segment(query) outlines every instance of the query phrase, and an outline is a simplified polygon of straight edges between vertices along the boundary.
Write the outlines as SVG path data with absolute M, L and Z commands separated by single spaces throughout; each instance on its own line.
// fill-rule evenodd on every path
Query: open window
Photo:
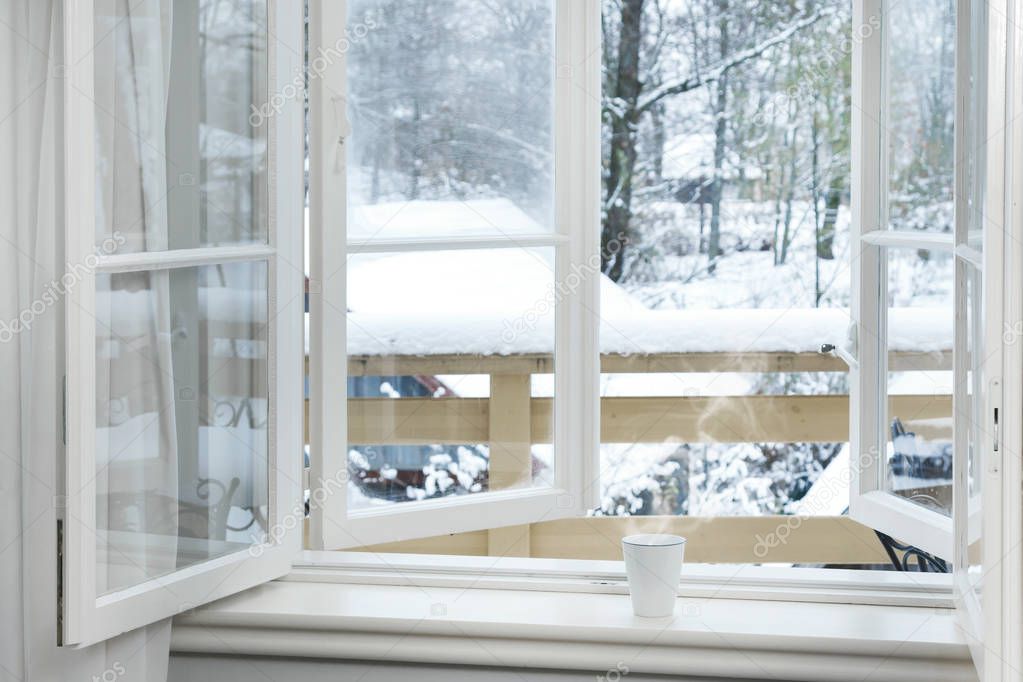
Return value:
M 854 38 L 858 41 L 854 55 L 853 159 L 853 207 L 852 312 L 855 322 L 856 363 L 851 369 L 851 452 L 855 454 L 850 512 L 854 519 L 948 561 L 952 556 L 952 485 L 954 462 L 961 455 L 953 438 L 968 422 L 953 419 L 953 405 L 964 398 L 953 372 L 956 359 L 966 361 L 967 321 L 963 312 L 967 282 L 980 278 L 980 233 L 966 230 L 969 211 L 962 194 L 966 172 L 961 135 L 971 125 L 953 103 L 969 99 L 968 42 L 957 43 L 957 3 L 907 3 L 867 0 L 855 3 Z M 929 115 L 954 111 L 956 116 Z
M 598 10 L 595 2 L 502 1 L 493 6 L 420 3 L 389 5 L 384 17 L 373 2 L 311 4 L 310 372 L 311 538 L 315 546 L 343 548 L 582 515 L 590 492 L 581 485 L 595 438 L 594 346 L 592 296 L 597 267 L 585 261 L 594 241 L 585 228 L 596 223 L 594 194 L 599 176 L 599 121 L 591 93 L 599 92 Z M 430 57 L 411 63 L 388 56 L 387 44 L 416 45 L 430 43 Z M 472 178 L 449 171 L 440 185 L 437 172 L 417 173 L 414 169 L 454 168 L 451 158 L 472 158 Z M 512 23 L 504 32 L 466 20 Z
M 1015 677 L 1009 643 L 1017 606 L 1002 598 L 1018 585 L 1019 570 L 1006 568 L 1015 549 L 1003 545 L 1019 515 L 1002 506 L 1018 489 L 1018 415 L 1006 416 L 1003 405 L 1019 405 L 1019 381 L 1003 384 L 1002 376 L 1019 377 L 1019 301 L 1005 293 L 1019 286 L 1018 246 L 1009 246 L 1018 232 L 1017 216 L 1006 208 L 1014 162 L 1010 151 L 1019 133 L 1007 123 L 1016 104 L 1005 100 L 1006 68 L 1012 70 L 1019 33 L 1005 4 L 969 1 L 928 3 L 867 0 L 854 3 L 859 40 L 854 58 L 854 140 L 853 229 L 860 246 L 852 261 L 856 354 L 851 370 L 852 452 L 857 454 L 849 514 L 863 523 L 946 561 L 954 574 L 957 606 L 982 680 Z M 910 308 L 899 305 L 906 287 L 926 289 L 926 307 Z M 953 119 L 926 119 L 936 99 L 947 99 Z M 921 282 L 922 260 L 945 276 Z M 923 155 L 943 154 L 944 161 L 919 162 Z M 923 176 L 917 171 L 924 166 L 944 171 Z M 936 352 L 951 340 L 952 354 Z
M 84 0 L 64 5 L 66 271 L 62 279 L 67 324 L 64 423 L 66 499 L 59 510 L 62 568 L 60 641 L 67 646 L 88 645 L 285 574 L 298 548 L 303 509 L 300 502 L 301 290 L 299 216 L 301 121 L 294 102 L 269 97 L 281 84 L 275 74 L 292 74 L 301 64 L 301 15 L 292 4 L 253 0 L 126 3 Z
M 969 40 L 969 77 L 974 86 L 972 94 L 958 105 L 970 122 L 962 141 L 968 151 L 957 208 L 969 216 L 956 227 L 964 246 L 956 247 L 973 262 L 964 271 L 957 297 L 964 325 L 957 325 L 957 342 L 967 350 L 956 359 L 956 449 L 961 455 L 955 465 L 954 576 L 956 603 L 981 680 L 1013 679 L 1018 676 L 1020 603 L 1010 596 L 1020 592 L 1019 533 L 1020 448 L 1021 354 L 1019 339 L 1023 323 L 1019 298 L 1011 294 L 1021 286 L 1019 192 L 1021 132 L 1017 122 L 1021 94 L 1018 89 L 1000 86 L 1019 75 L 1021 30 L 1008 3 L 966 3 L 958 12 L 971 28 L 959 37 L 964 51 Z

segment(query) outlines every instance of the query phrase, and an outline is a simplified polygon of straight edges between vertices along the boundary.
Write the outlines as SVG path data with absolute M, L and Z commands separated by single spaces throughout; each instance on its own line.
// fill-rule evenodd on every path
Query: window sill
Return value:
M 582 670 L 603 674 L 621 664 L 633 672 L 738 678 L 804 680 L 975 680 L 967 646 L 957 628 L 953 608 L 854 603 L 840 594 L 837 602 L 741 598 L 729 591 L 727 579 L 714 593 L 708 581 L 699 597 L 682 593 L 673 618 L 645 619 L 633 616 L 628 598 L 617 589 L 605 591 L 557 589 L 550 575 L 560 568 L 542 560 L 514 560 L 537 568 L 518 579 L 538 581 L 547 587 L 513 586 L 508 566 L 496 570 L 504 585 L 436 584 L 410 568 L 404 584 L 371 584 L 353 577 L 380 558 L 307 552 L 291 576 L 195 610 L 175 620 L 172 647 L 175 652 L 398 661 L 439 664 Z M 570 562 L 589 565 L 597 585 L 614 588 L 603 581 L 617 562 Z M 447 575 L 470 577 L 472 568 L 460 557 L 461 570 Z M 386 557 L 386 563 L 410 561 L 408 557 Z M 576 567 L 561 565 L 565 580 Z M 496 579 L 478 573 L 473 582 Z

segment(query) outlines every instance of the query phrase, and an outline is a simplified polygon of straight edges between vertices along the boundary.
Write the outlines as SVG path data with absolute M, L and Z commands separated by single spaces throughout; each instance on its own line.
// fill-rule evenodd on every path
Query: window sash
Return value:
M 269 124 L 269 201 L 267 246 L 211 247 L 154 253 L 123 254 L 104 257 L 69 290 L 65 306 L 66 439 L 63 505 L 58 508 L 62 544 L 61 625 L 59 641 L 64 646 L 87 646 L 285 574 L 300 547 L 300 537 L 289 520 L 301 498 L 299 461 L 289 455 L 301 441 L 301 319 L 301 272 L 289 264 L 301 259 L 301 241 L 276 238 L 279 224 L 292 231 L 298 223 L 301 174 L 301 115 L 295 104 L 286 104 Z M 190 566 L 110 594 L 97 595 L 95 400 L 96 364 L 96 274 L 160 270 L 231 262 L 266 262 L 268 269 L 268 391 L 268 542 Z M 66 5 L 64 23 L 64 45 L 68 65 L 63 92 L 65 108 L 65 254 L 67 263 L 88 263 L 95 248 L 95 202 L 94 1 L 81 0 Z M 277 73 L 292 74 L 299 65 L 296 55 L 276 48 L 277 40 L 301 44 L 301 14 L 290 4 L 268 0 L 269 39 L 268 44 L 269 89 L 274 92 Z
M 557 0 L 555 7 L 555 54 L 556 60 L 554 132 L 555 220 L 553 233 L 514 236 L 349 240 L 344 230 L 326 228 L 347 222 L 346 170 L 343 143 L 348 131 L 336 112 L 338 93 L 348 92 L 345 54 L 334 62 L 311 84 L 310 207 L 310 490 L 314 492 L 310 516 L 310 540 L 313 547 L 334 549 L 471 530 L 489 529 L 582 514 L 598 493 L 584 485 L 596 470 L 598 426 L 596 318 L 598 278 L 584 267 L 581 285 L 562 298 L 556 305 L 554 441 L 555 480 L 552 488 L 498 491 L 399 504 L 383 509 L 349 511 L 347 496 L 347 356 L 336 349 L 346 347 L 346 254 L 484 248 L 554 247 L 556 281 L 596 258 L 599 215 L 600 124 L 598 99 L 588 94 L 600 92 L 600 9 L 597 0 Z M 347 2 L 311 2 L 311 51 L 330 44 L 333 36 L 344 35 Z
M 849 515 L 865 524 L 948 560 L 953 557 L 953 519 L 900 498 L 882 488 L 886 464 L 887 392 L 887 248 L 918 248 L 952 255 L 956 293 L 964 287 L 964 262 L 976 266 L 979 254 L 966 244 L 965 222 L 969 218 L 965 203 L 965 167 L 959 161 L 965 151 L 965 112 L 962 95 L 970 89 L 968 51 L 969 1 L 957 2 L 956 48 L 955 183 L 955 234 L 936 234 L 889 230 L 887 193 L 888 181 L 885 88 L 877 85 L 884 82 L 887 47 L 887 0 L 855 0 L 854 5 L 854 35 L 865 36 L 853 44 L 853 169 L 851 242 L 861 244 L 853 264 L 851 312 L 856 326 L 857 366 L 850 368 L 850 448 L 855 458 Z M 956 311 L 953 355 L 956 360 L 966 351 L 956 342 L 963 336 L 959 330 L 964 323 L 958 310 L 963 299 L 957 295 L 953 298 Z M 876 324 L 876 336 L 866 331 Z M 956 452 L 954 463 L 961 458 Z

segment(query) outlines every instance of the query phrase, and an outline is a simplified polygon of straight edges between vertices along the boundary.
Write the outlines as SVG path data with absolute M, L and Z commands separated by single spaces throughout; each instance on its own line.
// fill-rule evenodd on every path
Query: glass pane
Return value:
M 953 448 L 952 433 L 953 259 L 950 254 L 925 250 L 887 249 L 887 355 L 888 361 L 886 434 L 887 464 L 883 489 L 946 515 L 951 515 L 952 454 Z
M 970 45 L 971 49 L 969 91 L 967 98 L 966 147 L 968 153 L 962 154 L 961 163 L 965 165 L 966 178 L 968 217 L 966 223 L 967 234 L 965 240 L 961 236 L 957 241 L 964 241 L 977 250 L 983 250 L 983 190 L 986 171 L 987 129 L 986 123 L 987 107 L 987 85 L 983 75 L 986 71 L 988 42 L 986 37 L 985 14 L 988 6 L 984 3 L 973 3 L 971 7 Z
M 642 3 L 603 2 L 603 123 L 601 331 L 601 419 L 600 480 L 599 514 L 613 515 L 842 515 L 848 506 L 848 413 L 846 364 L 818 352 L 822 343 L 842 344 L 849 324 L 849 220 L 851 47 L 852 43 L 852 4 L 845 0 L 812 3 L 827 16 L 789 35 L 773 51 L 757 52 L 765 36 L 777 36 L 810 6 L 787 3 L 679 2 Z M 723 78 L 699 89 L 677 91 L 664 86 L 748 52 Z
M 982 301 L 982 282 L 981 271 L 968 267 L 966 281 L 966 327 L 964 334 L 968 348 L 968 373 L 965 379 L 967 394 L 963 400 L 964 406 L 961 411 L 957 409 L 957 427 L 961 426 L 967 433 L 967 508 L 968 512 L 967 531 L 966 571 L 968 583 L 979 599 L 983 583 L 982 489 L 983 485 L 985 418 L 985 401 L 987 393 L 983 369 L 984 355 L 984 321 Z
M 512 488 L 547 486 L 553 483 L 553 361 L 555 308 L 557 302 L 553 248 L 535 249 L 467 250 L 353 256 L 348 263 L 349 455 L 349 509 Z
M 669 363 L 678 362 L 665 354 L 647 373 L 604 373 L 601 377 L 602 422 L 600 515 L 758 516 L 772 514 L 840 515 L 844 512 L 849 498 L 839 486 L 840 477 L 814 488 L 826 468 L 836 473 L 849 467 L 846 444 L 834 441 L 844 436 L 842 425 L 847 416 L 843 376 L 832 372 L 780 373 L 681 372 L 670 372 Z M 791 419 L 789 415 L 813 408 L 817 427 Z M 614 366 L 624 358 L 607 357 L 604 364 Z
M 356 239 L 463 235 L 510 235 L 553 230 L 553 158 L 554 0 L 444 0 L 433 2 L 407 2 L 403 0 L 353 0 L 348 3 L 348 108 L 351 130 L 345 145 L 348 154 L 349 238 Z M 336 116 L 345 116 L 344 105 L 339 104 Z
M 120 253 L 267 242 L 267 132 L 273 112 L 267 106 L 266 0 L 180 0 L 174 2 L 97 0 L 95 20 L 95 61 L 97 209 L 96 243 L 118 237 Z
M 98 594 L 122 589 L 197 563 L 243 549 L 262 541 L 266 528 L 268 492 L 267 265 L 261 262 L 97 275 L 96 404 L 97 433 L 96 454 Z
M 951 232 L 953 228 L 955 74 L 955 0 L 897 0 L 885 3 L 887 10 L 885 22 L 887 52 L 885 66 L 887 88 L 883 127 L 886 138 L 888 165 L 888 224 L 891 229 Z

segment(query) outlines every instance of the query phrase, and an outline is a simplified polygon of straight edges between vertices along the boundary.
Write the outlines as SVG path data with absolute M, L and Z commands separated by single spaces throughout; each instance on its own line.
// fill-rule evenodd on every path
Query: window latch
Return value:
M 849 369 L 858 369 L 858 361 L 847 351 L 843 348 L 835 344 L 825 343 L 820 346 L 819 353 L 839 358 L 848 365 Z

